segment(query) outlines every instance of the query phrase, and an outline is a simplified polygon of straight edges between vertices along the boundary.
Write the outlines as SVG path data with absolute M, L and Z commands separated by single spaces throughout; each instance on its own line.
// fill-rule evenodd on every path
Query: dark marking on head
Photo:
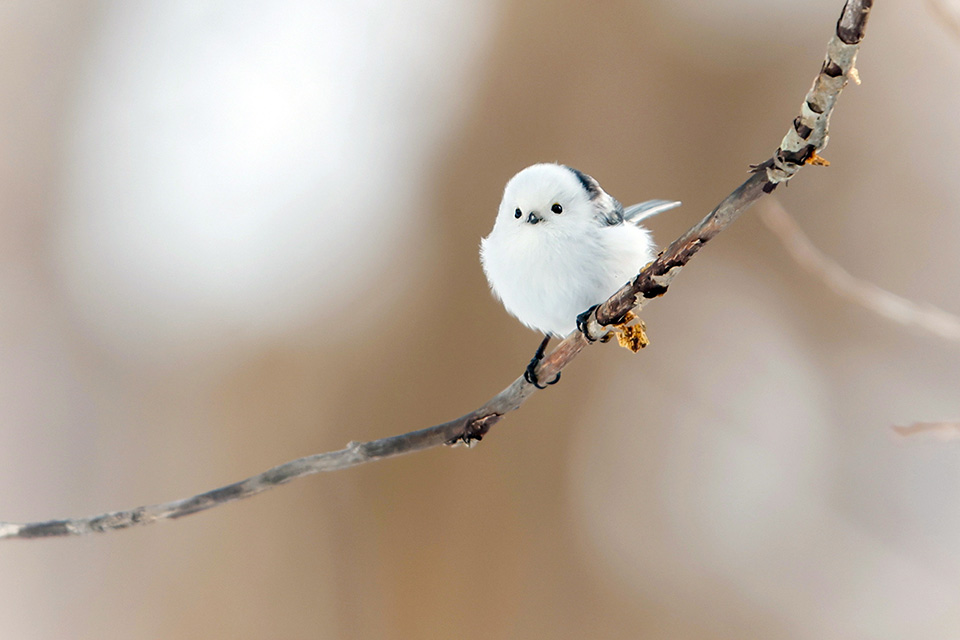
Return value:
M 575 175 L 588 194 L 590 200 L 593 200 L 601 194 L 601 190 L 598 182 L 590 176 L 574 168 L 563 165 Z

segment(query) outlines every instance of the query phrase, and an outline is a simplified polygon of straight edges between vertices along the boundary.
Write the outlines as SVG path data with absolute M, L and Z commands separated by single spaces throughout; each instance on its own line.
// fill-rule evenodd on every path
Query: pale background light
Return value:
M 383 301 L 407 288 L 426 261 L 391 261 L 394 246 L 421 243 L 432 235 L 423 215 L 432 150 L 458 121 L 476 88 L 471 82 L 490 28 L 494 7 L 479 3 L 452 6 L 426 2 L 387 6 L 376 3 L 256 2 L 213 3 L 183 2 L 111 4 L 102 11 L 80 65 L 77 91 L 67 121 L 62 198 L 55 238 L 56 267 L 77 314 L 99 343 L 119 358 L 176 367 L 195 367 L 246 341 L 277 334 L 319 320 L 331 322 L 386 270 L 394 280 Z

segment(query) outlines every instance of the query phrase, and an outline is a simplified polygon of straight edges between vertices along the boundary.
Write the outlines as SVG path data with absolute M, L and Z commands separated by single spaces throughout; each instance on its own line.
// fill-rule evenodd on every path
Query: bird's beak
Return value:
M 543 220 L 537 213 L 532 211 L 529 214 L 526 221 L 531 224 L 536 224 Z

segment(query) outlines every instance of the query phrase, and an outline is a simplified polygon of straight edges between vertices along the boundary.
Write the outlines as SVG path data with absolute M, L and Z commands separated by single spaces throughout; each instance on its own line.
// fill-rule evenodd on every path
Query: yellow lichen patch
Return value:
M 646 334 L 644 323 L 632 312 L 628 312 L 623 322 L 617 325 L 612 326 L 611 329 L 616 336 L 619 345 L 630 350 L 635 353 L 649 344 L 649 340 Z M 634 320 L 638 321 L 634 324 L 628 324 Z
M 824 158 L 820 156 L 815 152 L 813 152 L 810 157 L 806 160 L 806 164 L 817 166 L 829 166 L 830 162 Z
M 643 322 L 637 324 L 621 327 L 617 332 L 617 339 L 620 346 L 629 349 L 635 353 L 649 344 L 649 340 L 644 329 Z

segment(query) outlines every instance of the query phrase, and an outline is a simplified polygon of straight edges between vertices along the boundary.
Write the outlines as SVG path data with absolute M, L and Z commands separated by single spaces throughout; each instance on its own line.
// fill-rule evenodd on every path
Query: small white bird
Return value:
M 652 200 L 624 209 L 618 201 L 606 193 L 595 179 L 575 169 L 563 165 L 546 163 L 526 167 L 507 183 L 493 229 L 481 243 L 481 262 L 492 291 L 510 313 L 525 325 L 547 335 L 524 374 L 528 381 L 538 386 L 535 371 L 551 336 L 562 337 L 577 329 L 577 316 L 607 299 L 655 257 L 655 248 L 649 232 L 637 223 L 658 213 L 679 206 L 680 201 Z

